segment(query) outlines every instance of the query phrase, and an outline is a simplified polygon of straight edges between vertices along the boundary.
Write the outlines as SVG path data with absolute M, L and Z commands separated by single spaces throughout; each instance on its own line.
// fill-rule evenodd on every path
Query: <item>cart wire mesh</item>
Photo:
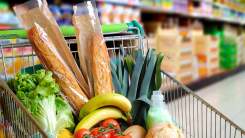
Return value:
M 245 138 L 245 133 L 243 129 L 238 126 L 209 104 L 175 79 L 163 71 L 163 81 L 161 89 L 165 96 L 165 101 L 174 121 L 184 134 L 186 138 Z M 5 81 L 0 81 L 0 138 L 4 137 L 9 138 L 15 137 L 17 138 L 42 137 L 46 138 L 47 136 L 43 130 L 39 126 L 29 113 L 20 102 L 15 95 L 6 85 Z M 7 80 L 12 77 L 23 68 L 33 66 L 33 70 L 35 70 L 34 65 L 39 63 L 38 59 L 27 40 L 22 40 L 14 43 L 0 44 L 0 79 Z M 127 33 L 123 34 L 105 35 L 105 38 L 109 54 L 111 57 L 119 54 L 120 48 L 124 49 L 125 53 L 130 53 L 136 49 L 143 49 L 147 51 L 148 45 L 144 43 L 143 37 L 139 34 L 131 34 Z M 67 42 L 70 49 L 73 54 L 75 59 L 79 59 L 77 51 L 76 42 L 75 38 L 68 38 Z M 131 28 L 137 32 L 140 32 L 136 28 Z

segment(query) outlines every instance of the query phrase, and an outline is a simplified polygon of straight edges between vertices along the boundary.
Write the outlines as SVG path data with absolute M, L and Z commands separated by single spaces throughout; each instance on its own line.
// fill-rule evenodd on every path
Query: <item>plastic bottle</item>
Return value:
M 146 121 L 146 125 L 147 129 L 151 128 L 158 124 L 168 123 L 172 123 L 172 119 L 170 114 L 167 108 L 166 103 L 162 100 L 164 100 L 164 97 L 160 91 L 153 91 L 153 93 L 151 97 L 151 105 L 147 115 Z

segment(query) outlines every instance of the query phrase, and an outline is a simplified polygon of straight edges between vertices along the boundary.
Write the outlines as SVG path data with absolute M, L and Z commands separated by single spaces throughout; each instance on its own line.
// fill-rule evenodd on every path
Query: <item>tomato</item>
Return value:
M 101 123 L 102 128 L 103 127 L 108 128 L 113 128 L 120 129 L 120 126 L 118 122 L 114 119 L 108 119 L 104 121 Z
M 93 136 L 97 136 L 106 131 L 105 128 L 101 127 L 98 127 L 91 130 L 91 135 Z
M 111 137 L 113 137 L 117 134 L 118 130 L 119 129 L 107 129 L 107 133 L 109 133 Z
M 103 133 L 96 137 L 97 138 L 111 138 L 111 134 L 109 133 L 105 133 L 107 132 Z
M 90 138 L 90 132 L 86 129 L 79 129 L 81 130 L 76 131 L 74 135 L 74 138 Z

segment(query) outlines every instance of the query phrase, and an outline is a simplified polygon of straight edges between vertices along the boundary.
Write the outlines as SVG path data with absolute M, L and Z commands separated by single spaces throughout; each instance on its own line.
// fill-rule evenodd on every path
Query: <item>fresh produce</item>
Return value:
M 91 99 L 81 108 L 79 116 L 79 119 L 81 119 L 90 113 L 94 111 L 99 108 L 106 106 L 113 106 L 118 108 L 124 112 L 130 112 L 132 107 L 130 101 L 125 97 L 119 94 L 113 93 L 109 93 L 105 94 L 96 96 Z
M 93 137 L 100 135 L 101 133 L 106 131 L 107 130 L 103 127 L 95 127 L 97 128 L 93 128 L 91 131 L 91 136 L 95 136 Z
M 17 96 L 27 109 L 33 116 L 36 120 L 40 126 L 44 130 L 51 136 L 56 136 L 59 131 L 63 129 L 67 128 L 72 130 L 75 126 L 73 117 L 72 113 L 72 109 L 67 102 L 60 97 L 59 92 L 60 91 L 59 87 L 55 82 L 55 81 L 52 77 L 52 72 L 43 70 L 39 70 L 32 74 L 24 74 L 18 73 L 13 79 L 9 81 L 9 84 Z
M 60 130 L 57 136 L 57 138 L 73 138 L 73 134 L 68 130 L 67 129 L 64 129 Z
M 179 128 L 178 128 L 174 125 L 170 123 L 165 123 L 167 124 L 161 124 L 154 127 L 148 130 L 148 132 L 145 138 L 184 138 L 183 134 L 180 130 Z
M 111 61 L 111 66 L 113 82 L 116 92 L 121 94 L 125 96 L 130 100 L 132 105 L 132 109 L 131 113 L 133 118 L 133 124 L 137 124 L 142 125 L 144 128 L 145 126 L 146 115 L 149 108 L 150 101 L 149 99 L 154 89 L 155 90 L 159 90 L 162 82 L 160 66 L 163 59 L 163 54 L 158 52 L 158 55 L 154 49 L 148 49 L 146 56 L 145 57 L 142 50 L 140 49 L 126 56 L 122 56 L 114 57 Z M 123 50 L 121 50 L 121 55 L 125 55 Z
M 84 103 L 85 103 L 89 100 L 88 99 L 84 90 L 82 90 L 77 81 L 76 77 L 70 69 L 62 57 L 62 56 L 56 48 L 53 42 L 48 35 L 44 30 L 39 24 L 35 24 L 28 32 L 28 34 L 29 38 L 32 43 L 32 46 L 35 52 L 39 58 L 42 64 L 44 64 L 46 68 L 47 68 L 53 72 L 54 77 L 61 88 L 63 93 L 75 111 L 76 114 L 78 114 L 80 110 Z
M 94 111 L 89 114 L 82 119 L 78 124 L 75 129 L 75 132 L 82 128 L 89 129 L 91 128 L 100 122 L 106 119 L 112 118 L 115 119 L 122 119 L 126 121 L 127 121 L 127 119 L 119 109 L 112 107 L 103 107 L 105 108 L 101 108 Z
M 107 128 L 111 128 L 114 129 L 112 128 L 119 129 L 120 129 L 120 125 L 119 124 L 115 119 L 108 119 L 104 121 L 101 123 L 102 128 L 103 127 Z
M 124 132 L 125 135 L 128 135 L 132 137 L 133 138 L 144 138 L 146 134 L 146 130 L 142 127 L 138 125 L 135 125 L 128 127 Z
M 75 138 L 89 138 L 90 136 L 90 131 L 86 129 L 82 128 L 83 129 L 79 129 L 79 130 L 75 132 L 74 137 Z
M 82 128 L 76 131 L 74 135 L 75 138 L 87 138 L 85 137 L 94 138 L 131 138 L 131 136 L 129 135 L 125 135 L 121 130 L 119 123 L 118 124 L 117 120 L 109 118 L 101 122 L 98 127 L 92 128 L 90 132 L 88 129 L 86 129 Z

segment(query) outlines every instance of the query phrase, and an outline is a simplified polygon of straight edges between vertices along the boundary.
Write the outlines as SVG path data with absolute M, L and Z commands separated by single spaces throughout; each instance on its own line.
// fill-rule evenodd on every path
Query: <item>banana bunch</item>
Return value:
M 99 95 L 91 99 L 85 104 L 83 106 L 80 111 L 79 118 L 80 122 L 78 124 L 75 129 L 75 132 L 83 128 L 85 129 L 89 129 L 93 127 L 93 126 L 106 119 L 112 118 L 115 119 L 122 119 L 128 122 L 131 118 L 130 113 L 132 106 L 129 100 L 125 97 L 119 94 L 115 93 L 106 93 L 108 94 Z

